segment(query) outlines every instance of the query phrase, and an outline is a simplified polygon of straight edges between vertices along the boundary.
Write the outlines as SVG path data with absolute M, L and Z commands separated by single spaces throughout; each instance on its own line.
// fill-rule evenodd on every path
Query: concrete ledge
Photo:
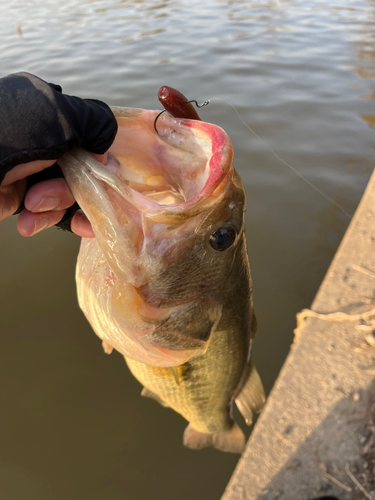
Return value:
M 373 173 L 362 199 L 310 309 L 319 314 L 307 315 L 298 329 L 294 343 L 236 469 L 221 500 L 251 500 L 259 498 L 266 500 L 309 500 L 321 494 L 338 496 L 342 500 L 365 498 L 345 470 L 346 465 L 353 474 L 361 467 L 361 454 L 368 435 L 366 428 L 371 404 L 375 399 L 375 348 L 371 337 L 375 323 L 375 173 Z

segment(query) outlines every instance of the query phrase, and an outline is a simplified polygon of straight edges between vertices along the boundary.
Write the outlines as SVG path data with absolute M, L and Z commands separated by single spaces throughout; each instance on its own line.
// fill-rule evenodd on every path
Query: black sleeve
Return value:
M 93 153 L 102 154 L 107 151 L 114 139 L 117 131 L 117 125 L 114 115 L 108 106 L 101 101 L 81 98 L 62 94 L 61 87 L 57 85 L 48 83 L 33 75 L 26 73 L 16 73 L 0 79 L 0 184 L 6 173 L 19 164 L 37 160 L 46 160 L 57 159 L 74 147 L 81 147 Z M 44 170 L 33 179 L 29 177 L 28 187 L 35 183 L 48 178 L 61 176 L 61 172 L 56 166 L 54 171 Z

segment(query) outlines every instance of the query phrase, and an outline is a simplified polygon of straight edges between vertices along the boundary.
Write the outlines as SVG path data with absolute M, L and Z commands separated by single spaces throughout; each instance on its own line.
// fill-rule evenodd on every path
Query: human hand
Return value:
M 87 100 L 61 94 L 60 87 L 47 83 L 32 75 L 20 73 L 0 79 L 0 220 L 14 213 L 24 199 L 24 208 L 18 217 L 17 226 L 21 235 L 30 236 L 57 223 L 81 236 L 92 237 L 93 233 L 89 222 L 80 210 L 66 210 L 74 204 L 74 199 L 55 160 L 74 147 L 79 146 L 93 153 L 99 161 L 106 162 L 106 151 L 112 143 L 117 131 L 117 124 L 113 115 L 107 105 L 99 101 Z

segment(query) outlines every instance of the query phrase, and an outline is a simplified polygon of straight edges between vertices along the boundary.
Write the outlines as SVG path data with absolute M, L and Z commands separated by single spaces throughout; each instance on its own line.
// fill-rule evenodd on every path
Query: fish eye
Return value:
M 234 242 L 236 238 L 236 232 L 234 228 L 230 226 L 226 226 L 228 227 L 223 227 L 215 231 L 210 237 L 210 244 L 213 249 L 217 251 L 224 251 L 230 247 Z

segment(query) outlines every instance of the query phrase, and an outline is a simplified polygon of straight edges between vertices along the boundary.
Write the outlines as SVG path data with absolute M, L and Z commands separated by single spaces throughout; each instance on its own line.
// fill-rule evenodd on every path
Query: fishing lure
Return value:
M 195 103 L 196 107 L 201 108 L 209 104 L 210 101 L 208 100 L 200 104 L 195 100 L 189 100 L 180 92 L 172 87 L 162 86 L 158 92 L 158 99 L 165 109 L 157 115 L 154 121 L 154 126 L 155 132 L 159 135 L 156 125 L 158 118 L 167 111 L 175 118 L 181 118 L 197 120 L 201 120 L 201 119 L 191 103 Z

